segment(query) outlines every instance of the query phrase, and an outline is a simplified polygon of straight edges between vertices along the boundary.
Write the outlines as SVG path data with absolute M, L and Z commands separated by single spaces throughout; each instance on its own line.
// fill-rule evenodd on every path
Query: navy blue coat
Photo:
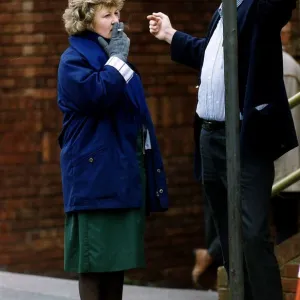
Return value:
M 138 74 L 134 73 L 133 77 L 127 84 L 123 77 L 114 67 L 106 65 L 108 57 L 97 41 L 98 35 L 91 32 L 85 32 L 83 35 L 70 37 L 70 47 L 62 54 L 58 71 L 58 105 L 64 115 L 62 132 L 59 137 L 59 143 L 61 147 L 61 154 L 60 158 L 65 212 L 102 209 L 139 208 L 142 204 L 143 194 L 137 156 L 137 137 L 143 125 L 149 130 L 152 149 L 146 150 L 145 158 L 147 181 L 147 206 L 149 212 L 164 211 L 168 208 L 168 199 L 165 172 L 152 121 L 147 106 L 141 80 Z
M 243 154 L 249 152 L 253 154 L 268 157 L 274 160 L 281 156 L 288 151 L 296 147 L 298 143 L 285 89 L 283 77 L 282 46 L 280 36 L 281 29 L 291 17 L 292 11 L 296 6 L 296 0 L 244 0 L 238 9 L 238 35 L 239 91 L 239 106 L 243 119 L 241 130 L 241 150 Z M 206 48 L 220 19 L 218 11 L 216 11 L 209 27 L 207 37 L 199 39 L 181 32 L 176 32 L 171 45 L 171 54 L 174 61 L 184 64 L 200 71 L 200 78 Z M 201 121 L 196 114 L 195 119 L 195 170 L 197 178 L 201 178 L 201 161 L 199 147 L 199 140 L 201 128 Z M 265 108 L 259 111 L 254 108 L 262 104 L 268 104 Z

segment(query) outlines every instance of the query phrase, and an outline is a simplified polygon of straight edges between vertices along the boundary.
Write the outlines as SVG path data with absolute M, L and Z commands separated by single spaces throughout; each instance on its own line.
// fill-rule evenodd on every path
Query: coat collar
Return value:
M 70 45 L 84 57 L 89 63 L 92 67 L 98 70 L 102 68 L 108 60 L 108 56 L 107 55 L 98 42 L 98 39 L 99 35 L 93 32 L 89 31 L 86 31 L 82 33 L 83 34 L 70 36 L 69 41 Z
M 255 0 L 244 0 L 238 9 L 238 13 L 237 18 L 238 18 L 237 22 L 238 28 L 238 36 L 242 32 L 246 23 L 247 18 L 251 8 L 252 8 Z

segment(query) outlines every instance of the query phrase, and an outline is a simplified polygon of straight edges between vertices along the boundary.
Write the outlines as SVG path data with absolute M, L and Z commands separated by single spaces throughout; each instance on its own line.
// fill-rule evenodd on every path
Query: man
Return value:
M 276 234 L 276 244 L 280 244 L 298 232 L 298 203 L 300 200 L 300 182 L 293 185 L 280 194 L 272 199 L 272 210 Z M 212 217 L 206 200 L 204 197 L 204 212 L 207 249 L 197 249 L 195 252 L 195 259 L 196 263 L 192 272 L 192 277 L 195 284 L 197 284 L 200 277 L 210 265 L 214 264 L 217 266 L 223 265 L 220 259 L 222 252 L 218 239 L 217 234 L 212 225 Z M 285 49 L 289 48 L 292 30 L 292 25 L 289 21 L 281 31 L 281 37 L 283 48 L 283 66 L 285 86 L 288 98 L 290 98 L 300 91 L 300 66 L 292 56 L 287 53 Z M 300 167 L 300 156 L 299 147 L 290 151 L 280 158 L 275 161 L 275 182 L 285 177 Z M 293 109 L 292 113 L 296 128 L 298 139 L 300 138 L 300 105 Z
M 287 239 L 298 232 L 298 204 L 300 200 L 300 181 L 285 190 L 273 199 L 272 202 L 274 217 L 274 223 L 276 227 L 276 242 L 280 243 Z M 289 98 L 300 92 L 300 66 L 290 54 L 288 54 L 286 50 L 290 44 L 290 40 L 292 31 L 292 25 L 290 22 L 281 30 L 281 36 L 283 47 L 283 60 L 284 80 L 287 93 Z M 285 177 L 300 168 L 300 154 L 299 147 L 297 147 L 280 158 L 275 163 L 275 182 Z M 292 113 L 295 124 L 298 140 L 300 137 L 300 106 L 296 106 L 292 111 Z
M 282 47 L 280 37 L 280 30 L 290 19 L 292 11 L 296 6 L 296 0 L 237 0 L 238 18 L 239 60 L 239 105 L 241 116 L 240 128 L 241 146 L 241 187 L 244 267 L 246 300 L 283 300 L 279 269 L 269 237 L 268 217 L 271 189 L 274 178 L 274 160 L 298 145 L 292 118 L 283 81 L 282 58 Z M 168 16 L 162 13 L 154 13 L 148 17 L 150 24 L 150 34 L 171 44 L 171 55 L 173 60 L 191 67 L 200 71 L 200 83 L 195 122 L 196 157 L 195 165 L 198 178 L 202 177 L 204 195 L 210 204 L 220 240 L 226 269 L 229 275 L 227 192 L 226 161 L 224 60 L 223 53 L 223 28 L 222 7 L 213 16 L 206 38 L 199 39 L 175 30 L 172 26 Z

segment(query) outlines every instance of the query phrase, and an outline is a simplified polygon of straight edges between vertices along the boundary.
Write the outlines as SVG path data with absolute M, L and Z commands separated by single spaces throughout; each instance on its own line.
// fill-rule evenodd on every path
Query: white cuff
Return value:
M 110 57 L 106 64 L 107 65 L 114 67 L 115 69 L 119 71 L 119 72 L 127 83 L 132 79 L 134 72 L 126 63 L 117 57 L 115 56 L 111 56 L 113 57 Z
M 263 105 L 256 106 L 255 109 L 259 111 L 265 108 L 268 104 L 261 104 Z

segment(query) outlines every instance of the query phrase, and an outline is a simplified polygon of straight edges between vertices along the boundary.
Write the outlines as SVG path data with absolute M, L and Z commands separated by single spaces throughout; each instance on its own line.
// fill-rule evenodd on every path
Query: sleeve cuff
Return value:
M 171 60 L 175 62 L 179 62 L 180 63 L 182 55 L 183 55 L 186 43 L 187 37 L 188 39 L 188 34 L 184 33 L 180 31 L 176 31 L 174 35 L 170 46 L 171 56 Z
M 115 56 L 111 56 L 113 57 L 110 57 L 106 64 L 107 65 L 108 65 L 115 68 L 123 77 L 127 84 L 132 78 L 134 73 L 134 72 L 126 63 L 117 57 Z

